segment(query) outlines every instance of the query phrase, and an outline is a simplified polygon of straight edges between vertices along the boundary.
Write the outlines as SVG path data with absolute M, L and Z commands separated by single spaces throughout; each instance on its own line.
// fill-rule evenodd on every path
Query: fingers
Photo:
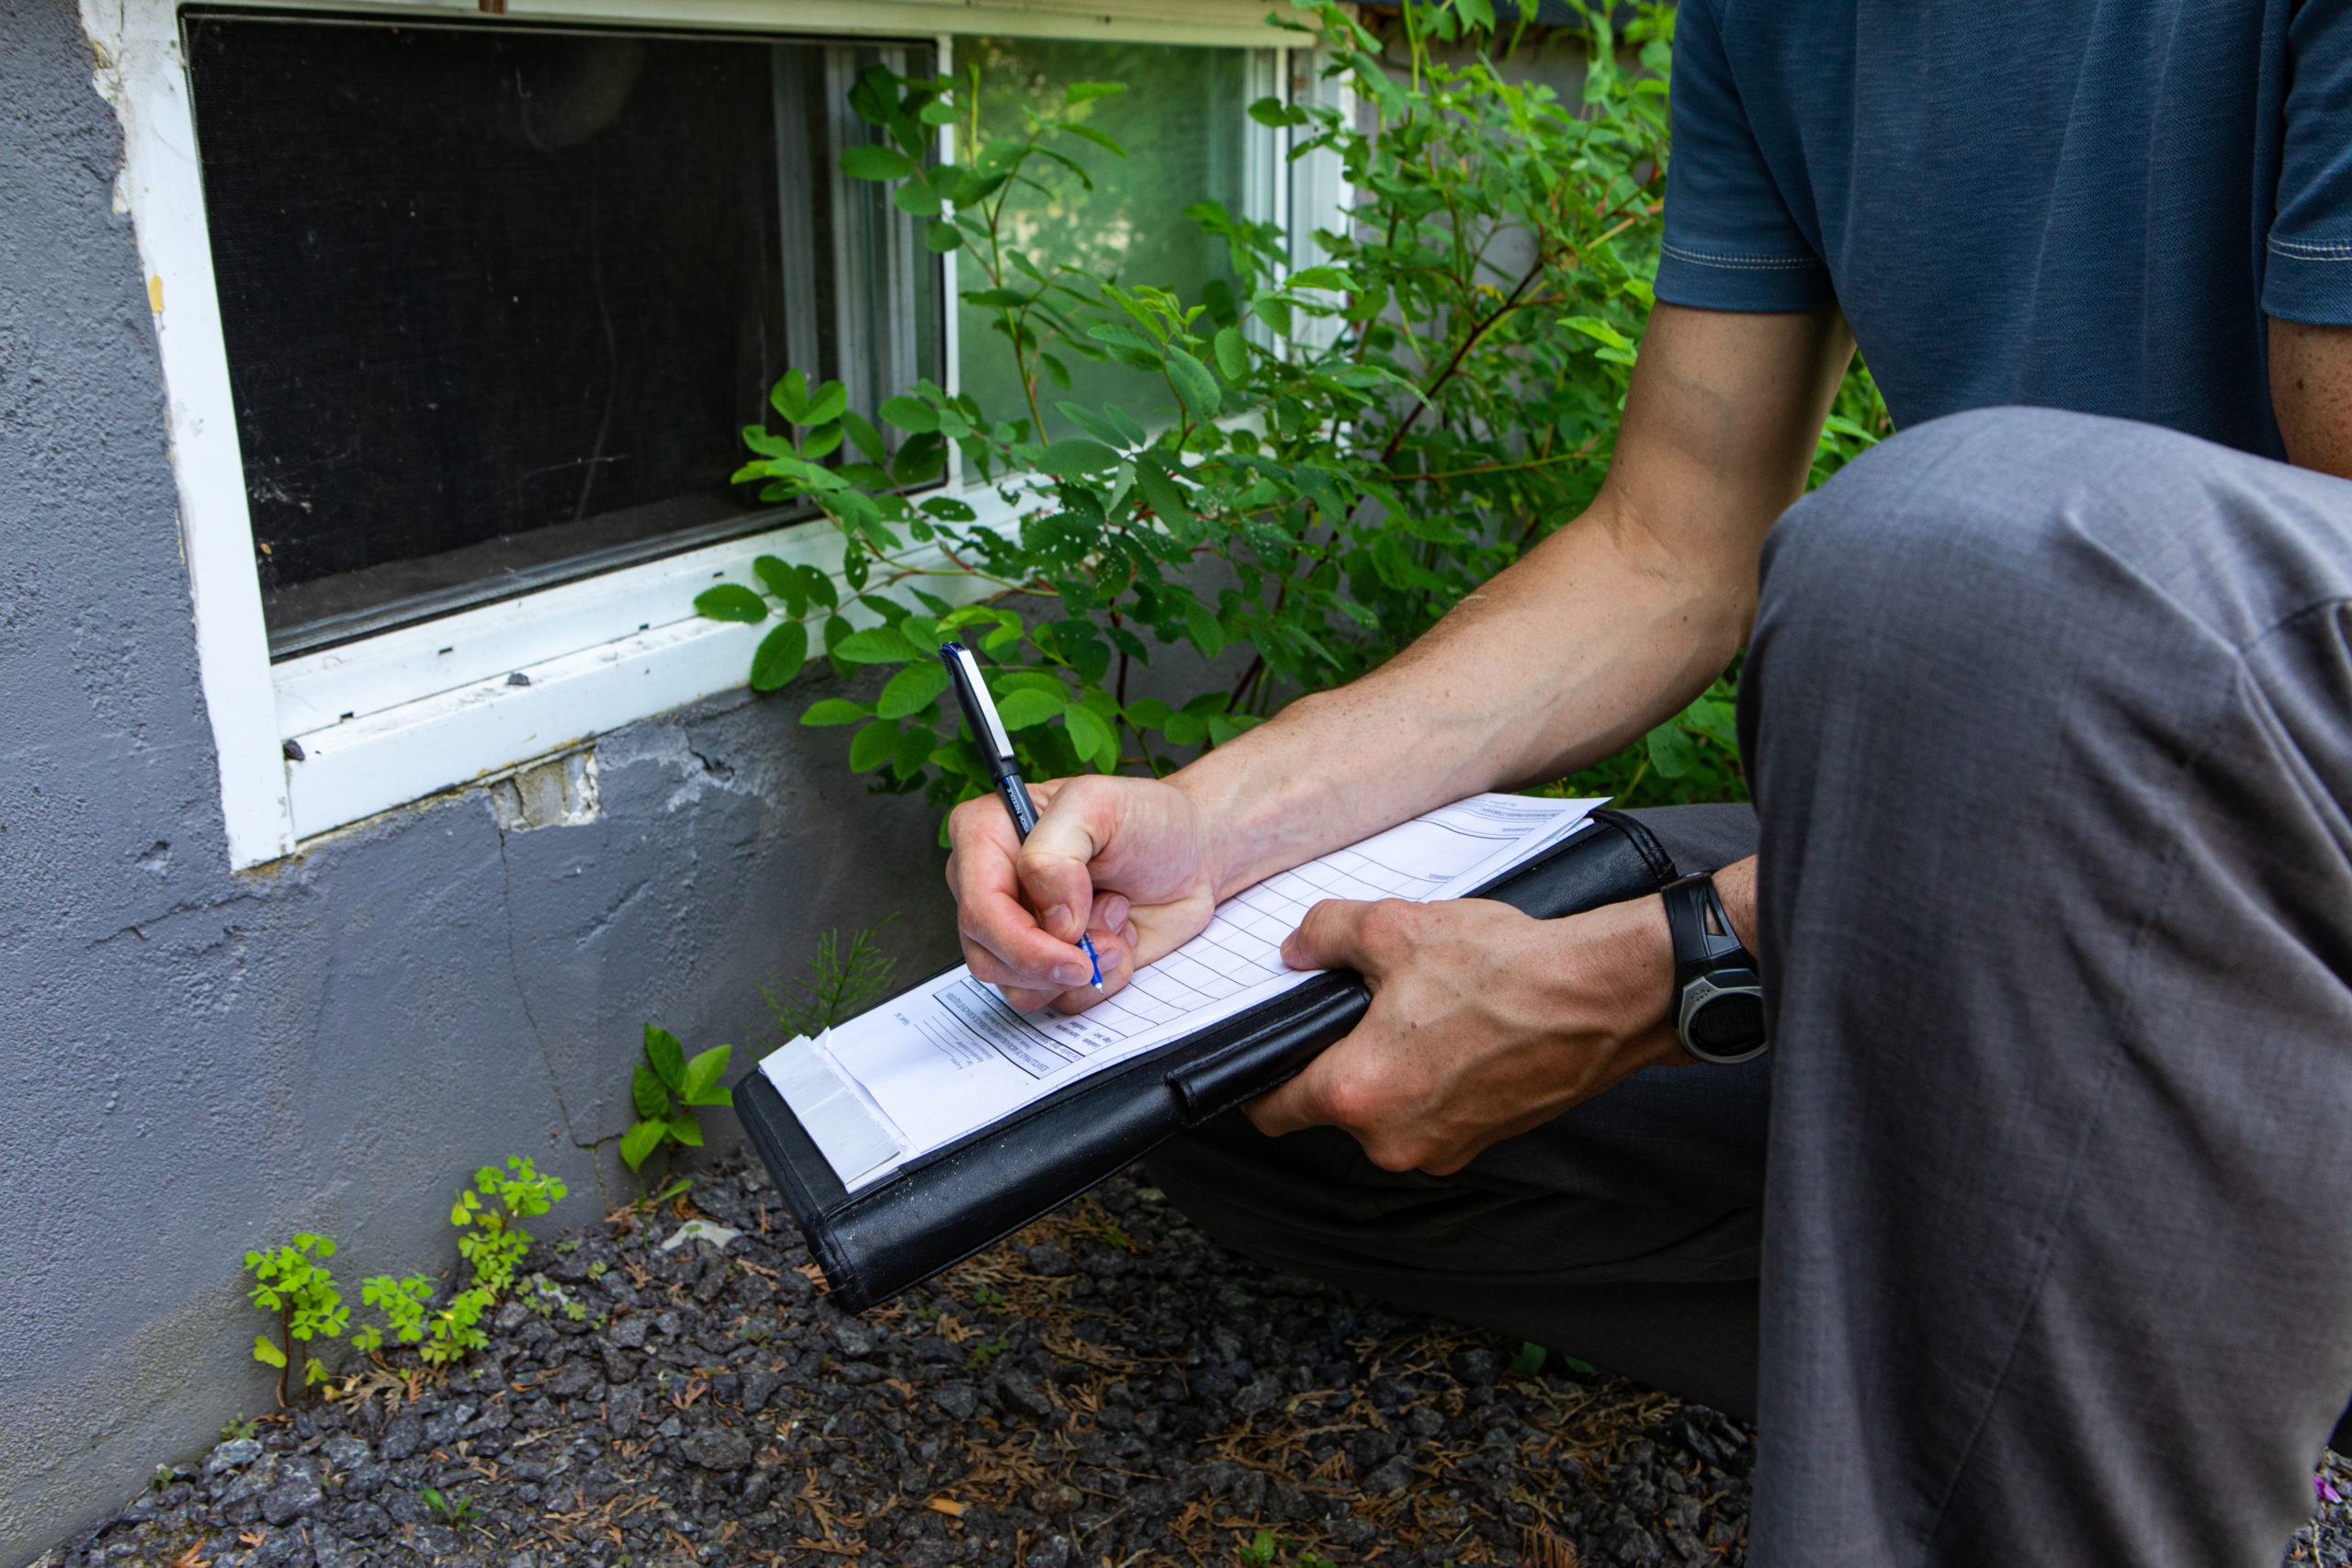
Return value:
M 1136 966 L 1136 930 L 1131 920 L 1115 929 L 1106 923 L 1094 925 L 1087 933 L 1096 951 L 1102 978 L 1099 989 L 1092 982 L 1091 966 L 1085 964 L 1082 949 L 1079 964 L 1057 968 L 1053 982 L 1042 987 L 1029 983 L 985 951 L 967 955 L 973 976 L 998 987 L 1010 1004 L 1024 1012 L 1049 1007 L 1065 1014 L 1080 1012 L 1114 996 L 1131 979 Z M 1075 973 L 1076 981 L 1064 985 L 1061 977 Z
M 1411 947 L 1423 906 L 1395 899 L 1375 901 L 1328 900 L 1316 904 L 1282 945 L 1283 962 L 1293 969 L 1351 968 L 1374 981 L 1384 976 L 1401 953 Z
M 1053 992 L 1091 982 L 1091 967 L 1073 942 L 1047 932 L 1023 900 L 1023 886 L 1015 865 L 1023 846 L 1000 800 L 984 796 L 960 805 L 950 818 L 951 855 L 946 874 L 957 903 L 959 938 L 976 974 L 992 983 Z M 1066 921 L 1069 937 L 1076 937 L 1080 921 Z M 1091 909 L 1091 897 L 1078 908 Z
M 1442 1156 L 1437 1140 L 1416 1129 L 1408 1100 L 1416 1098 L 1409 1086 L 1378 1071 L 1375 1055 L 1360 1029 L 1318 1055 L 1295 1077 L 1244 1107 L 1245 1114 L 1262 1134 L 1276 1136 L 1315 1126 L 1333 1125 L 1353 1135 L 1374 1164 L 1391 1171 L 1409 1170 Z

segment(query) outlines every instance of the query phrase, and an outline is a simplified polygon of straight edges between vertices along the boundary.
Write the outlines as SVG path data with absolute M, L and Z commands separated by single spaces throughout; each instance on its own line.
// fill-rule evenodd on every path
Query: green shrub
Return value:
M 842 673 L 869 664 L 891 672 L 873 702 L 828 697 L 806 708 L 803 724 L 853 726 L 848 763 L 886 791 L 921 790 L 941 805 L 985 792 L 990 781 L 955 713 L 935 652 L 951 637 L 977 642 L 992 662 L 987 677 L 1030 777 L 1118 770 L 1158 774 L 1257 724 L 1290 695 L 1352 680 L 1396 652 L 1471 590 L 1589 504 L 1606 469 L 1656 272 L 1666 163 L 1671 7 L 1645 3 L 1623 38 L 1594 10 L 1582 104 L 1507 78 L 1489 60 L 1446 64 L 1434 46 L 1497 44 L 1484 0 L 1407 5 L 1396 69 L 1370 33 L 1334 5 L 1311 8 L 1331 75 L 1352 86 L 1362 112 L 1263 99 L 1250 113 L 1295 132 L 1295 152 L 1336 157 L 1357 197 L 1342 231 L 1317 236 L 1328 261 L 1291 271 L 1286 236 L 1201 201 L 1182 211 L 1226 245 L 1236 283 L 1210 282 L 1196 297 L 1041 263 L 1015 243 L 1026 172 L 1045 160 L 1066 169 L 1125 152 L 1086 122 L 1091 102 L 1123 86 L 1081 83 L 1058 107 L 1027 110 L 1026 135 L 982 140 L 967 88 L 867 71 L 850 102 L 888 141 L 843 154 L 844 174 L 886 183 L 936 250 L 960 250 L 967 304 L 989 312 L 1023 398 L 999 409 L 923 382 L 878 405 L 886 434 L 849 407 L 844 389 L 791 371 L 775 388 L 775 425 L 745 430 L 754 457 L 739 472 L 772 501 L 808 500 L 840 525 L 844 604 L 825 571 L 761 557 L 751 582 L 715 586 L 695 601 L 705 615 L 755 624 L 782 615 L 753 655 L 752 684 L 782 686 L 817 649 Z M 1575 784 L 1635 795 L 1742 794 L 1725 685 Z M 1203 662 L 1239 645 L 1251 652 L 1240 675 L 1168 702 L 1129 694 L 1134 668 L 1172 647 Z M 1818 478 L 1884 432 L 1883 406 L 1858 367 L 1821 442 Z M 954 496 L 922 494 L 953 445 L 1015 511 L 1016 524 L 986 527 Z M 1055 400 L 1075 357 L 1134 371 L 1132 406 Z M 939 124 L 958 128 L 955 160 L 931 163 Z M 917 581 L 964 580 L 958 606 Z M 1055 410 L 1079 434 L 1048 438 L 1047 408 Z

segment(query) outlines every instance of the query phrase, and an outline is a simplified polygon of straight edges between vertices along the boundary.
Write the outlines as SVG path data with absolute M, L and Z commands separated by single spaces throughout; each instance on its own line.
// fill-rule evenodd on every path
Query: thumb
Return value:
M 1312 907 L 1298 927 L 1283 942 L 1282 953 L 1284 963 L 1293 969 L 1353 968 L 1368 977 L 1377 977 L 1383 966 L 1367 950 L 1366 926 L 1381 907 L 1379 903 L 1348 900 L 1325 900 Z
M 1066 786 L 1054 791 L 1015 861 L 1016 874 L 1043 930 L 1059 941 L 1075 943 L 1087 929 L 1096 898 L 1089 865 L 1113 834 L 1114 804 L 1102 792 Z

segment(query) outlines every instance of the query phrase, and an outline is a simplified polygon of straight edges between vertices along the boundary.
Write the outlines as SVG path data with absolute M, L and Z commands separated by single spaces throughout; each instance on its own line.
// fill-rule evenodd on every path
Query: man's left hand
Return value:
M 1501 903 L 1476 899 L 1438 903 L 1327 901 L 1316 906 L 1283 946 L 1293 968 L 1351 967 L 1365 976 L 1374 994 L 1370 1011 L 1353 1032 L 1317 1056 L 1300 1076 L 1246 1107 L 1253 1124 L 1271 1136 L 1324 1123 L 1348 1130 L 1382 1168 L 1450 1175 L 1490 1145 L 1538 1125 L 1648 1066 L 1690 1063 L 1667 1021 L 1674 964 L 1661 899 L 1654 896 L 1555 920 L 1538 921 Z

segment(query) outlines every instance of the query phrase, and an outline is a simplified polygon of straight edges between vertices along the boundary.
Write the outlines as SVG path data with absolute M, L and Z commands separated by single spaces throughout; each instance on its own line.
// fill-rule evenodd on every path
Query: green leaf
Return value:
M 775 556 L 763 554 L 756 558 L 752 564 L 754 573 L 770 594 L 786 602 L 787 613 L 797 618 L 805 607 L 806 595 L 796 570 Z
M 929 404 L 914 398 L 901 395 L 885 399 L 876 412 L 884 421 L 900 429 L 912 433 L 936 433 L 939 423 L 936 411 Z
M 764 620 L 768 614 L 767 604 L 758 593 L 740 584 L 722 583 L 699 593 L 694 602 L 697 611 L 706 617 L 721 621 L 755 624 Z
M 256 1335 L 253 1354 L 255 1359 L 272 1367 L 282 1369 L 287 1366 L 287 1359 L 283 1351 L 265 1337 Z
M 1736 710 L 1732 705 L 1702 696 L 1692 703 L 1681 716 L 1680 721 L 1720 744 L 1736 751 L 1738 746 Z
M 1197 419 L 1212 419 L 1221 407 L 1222 394 L 1216 380 L 1204 365 L 1185 350 L 1171 344 L 1165 349 L 1165 361 L 1171 379 L 1180 396 Z
M 808 395 L 808 378 L 805 373 L 797 369 L 787 371 L 775 385 L 770 393 L 770 403 L 789 422 L 797 423 L 807 410 Z
M 1136 467 L 1137 484 L 1153 511 L 1177 537 L 1190 541 L 1198 536 L 1198 524 L 1181 485 L 1174 479 L 1165 461 L 1153 452 L 1140 458 Z
M 1035 464 L 1038 471 L 1056 478 L 1074 478 L 1115 468 L 1121 459 L 1116 452 L 1098 442 L 1080 438 L 1073 438 L 1051 444 L 1040 453 Z
M 1336 266 L 1322 265 L 1302 269 L 1294 273 L 1285 280 L 1289 288 L 1305 288 L 1329 291 L 1345 292 L 1352 286 L 1348 274 Z
M 846 147 L 841 154 L 840 166 L 843 173 L 854 178 L 867 180 L 887 180 L 906 178 L 918 173 L 918 165 L 903 153 L 884 145 L 869 144 Z
M 1057 694 L 1035 688 L 1021 688 L 1003 694 L 998 704 L 1000 717 L 1009 734 L 1043 724 L 1063 712 L 1067 705 L 1066 698 Z
M 863 727 L 853 739 L 848 760 L 853 773 L 869 772 L 890 761 L 900 728 L 895 720 L 878 720 Z
M 1066 90 L 1066 99 L 1069 104 L 1075 105 L 1102 97 L 1126 92 L 1129 85 L 1123 83 L 1109 82 L 1105 83 L 1072 83 Z
M 686 1066 L 679 1097 L 688 1105 L 723 1103 L 724 1090 L 720 1091 L 720 1100 L 708 1098 L 731 1060 L 731 1045 L 721 1044 L 697 1054 Z
M 632 1170 L 638 1170 L 668 1134 L 667 1121 L 650 1119 L 637 1122 L 623 1135 L 620 1145 L 621 1156 Z
M 664 1118 L 670 1113 L 672 1097 L 649 1065 L 640 1062 L 634 1066 L 632 1081 L 632 1099 L 634 1107 L 640 1118 Z
M 903 662 L 925 657 L 925 651 L 913 644 L 897 627 L 885 626 L 851 633 L 830 650 L 837 657 L 852 663 Z
M 1214 336 L 1214 352 L 1217 367 L 1228 381 L 1237 383 L 1245 379 L 1249 374 L 1250 363 L 1246 340 L 1238 329 L 1228 326 L 1220 329 Z
M 847 393 L 844 385 L 837 380 L 826 383 L 815 392 L 807 413 L 795 423 L 810 427 L 827 424 L 840 418 L 847 406 Z M 822 452 L 810 454 L 822 457 Z
M 1545 1348 L 1532 1342 L 1523 1342 L 1521 1349 L 1509 1364 L 1508 1370 L 1514 1374 L 1523 1376 L 1534 1376 L 1541 1372 L 1548 1358 L 1548 1352 Z
M 1646 738 L 1646 748 L 1653 765 L 1661 777 L 1670 779 L 1683 777 L 1698 766 L 1699 760 L 1696 748 L 1690 737 L 1675 722 L 1670 721 L 1650 731 Z
M 1072 704 L 1065 709 L 1063 716 L 1073 744 L 1081 758 L 1092 761 L 1100 771 L 1108 772 L 1116 766 L 1117 737 L 1111 725 L 1089 707 Z M 1102 761 L 1105 752 L 1110 754 L 1108 764 Z
M 925 225 L 922 238 L 925 246 L 933 253 L 945 254 L 957 250 L 964 243 L 963 233 L 954 223 L 933 220 Z
M 1138 729 L 1159 728 L 1167 723 L 1172 712 L 1168 704 L 1155 698 L 1143 698 L 1125 705 L 1125 717 Z
M 694 1147 L 704 1147 L 704 1138 L 697 1120 L 691 1112 L 672 1119 L 666 1125 L 669 1135 L 684 1145 Z
M 1128 155 L 1125 148 L 1115 140 L 1105 133 L 1083 124 L 1073 123 L 1062 127 L 1066 131 L 1099 146 L 1123 159 Z
M 808 628 L 801 621 L 794 620 L 782 623 L 763 638 L 753 655 L 749 683 L 754 691 L 770 692 L 787 684 L 802 669 L 808 652 Z
M 875 464 L 885 463 L 888 456 L 887 447 L 879 434 L 871 423 L 854 411 L 845 411 L 841 417 L 841 425 L 859 452 Z
M 827 698 L 813 704 L 802 716 L 799 722 L 806 727 L 829 727 L 848 724 L 874 716 L 874 706 L 840 698 Z
M 940 194 L 924 182 L 910 180 L 895 187 L 890 194 L 890 200 L 895 207 L 912 216 L 927 218 L 936 217 L 943 211 L 943 201 Z
M 1258 300 L 1255 305 L 1256 312 L 1278 336 L 1288 337 L 1292 335 L 1294 323 L 1289 304 L 1281 299 L 1269 297 Z
M 645 1049 L 648 1060 L 664 1086 L 674 1091 L 682 1081 L 684 1056 L 682 1046 L 673 1033 L 649 1022 L 645 1027 Z
M 1170 716 L 1162 727 L 1167 739 L 1170 744 L 1188 747 L 1201 745 L 1207 738 L 1207 726 L 1205 716 L 1187 712 L 1180 711 Z
M 937 660 L 924 660 L 904 667 L 885 685 L 876 704 L 877 716 L 886 719 L 903 717 L 930 707 L 949 683 L 945 668 Z
M 1077 402 L 1063 400 L 1056 405 L 1062 413 L 1087 434 L 1108 445 L 1115 446 L 1129 445 L 1127 437 L 1112 421 L 1095 411 Z

